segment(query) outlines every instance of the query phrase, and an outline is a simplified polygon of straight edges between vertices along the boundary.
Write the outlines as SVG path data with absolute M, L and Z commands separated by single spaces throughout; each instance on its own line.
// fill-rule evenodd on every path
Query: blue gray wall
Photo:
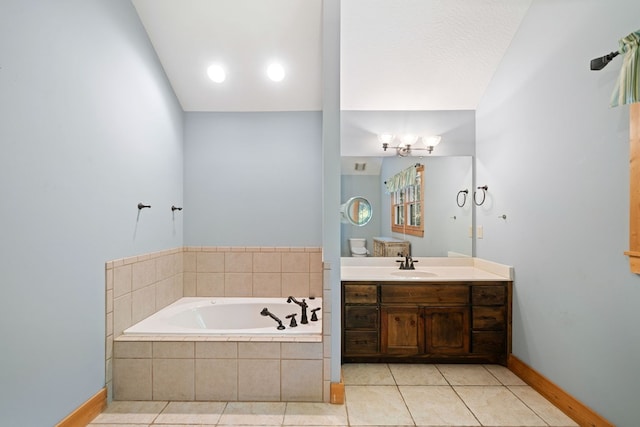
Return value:
M 320 112 L 271 112 L 267 113 L 185 113 L 185 173 L 184 177 L 185 199 L 185 246 L 300 246 L 317 247 L 322 245 L 322 116 Z
M 0 195 L 0 268 L 2 293 L 0 301 L 0 426 L 53 426 L 104 386 L 105 277 L 104 264 L 106 260 L 182 246 L 182 216 L 173 217 L 169 206 L 182 203 L 182 112 L 129 0 L 71 0 L 65 1 L 3 0 L 0 4 Z M 152 204 L 138 218 L 137 202 Z
M 513 354 L 617 425 L 623 427 L 637 426 L 640 419 L 640 370 L 637 363 L 640 350 L 638 303 L 640 299 L 640 277 L 630 273 L 624 251 L 628 249 L 629 131 L 628 106 L 611 109 L 607 104 L 623 60 L 620 56 L 600 72 L 588 70 L 590 60 L 618 49 L 618 39 L 639 28 L 640 2 L 635 0 L 587 1 L 534 0 L 532 5 L 477 110 L 477 130 L 478 184 L 488 184 L 490 196 L 487 204 L 478 210 L 478 225 L 484 225 L 484 239 L 477 241 L 477 256 L 515 266 L 516 273 L 513 327 Z M 507 214 L 507 221 L 497 217 Z
M 286 230 L 256 231 L 232 238 L 211 227 L 216 222 L 188 215 L 203 215 L 221 193 L 208 194 L 210 186 L 190 181 L 212 177 L 207 165 L 192 166 L 191 149 L 211 150 L 206 143 L 221 144 L 217 137 L 207 143 L 188 137 L 188 147 L 183 151 L 183 116 L 129 0 L 69 0 L 65 2 L 6 0 L 0 3 L 0 140 L 3 154 L 0 158 L 0 270 L 3 276 L 0 303 L 0 425 L 40 426 L 53 425 L 104 386 L 104 261 L 189 244 L 258 243 Z M 490 185 L 488 203 L 478 211 L 478 225 L 484 226 L 484 239 L 478 241 L 477 255 L 515 266 L 514 354 L 619 426 L 636 426 L 640 413 L 635 399 L 640 393 L 640 373 L 636 364 L 640 346 L 636 301 L 640 300 L 640 277 L 630 274 L 623 252 L 628 246 L 628 109 L 607 107 L 621 58 L 599 72 L 588 71 L 589 60 L 617 48 L 617 39 L 637 29 L 640 4 L 634 0 L 597 1 L 535 0 L 477 112 L 478 183 Z M 311 211 L 321 212 L 322 170 L 315 172 L 324 153 L 311 142 L 322 125 L 312 112 L 293 119 L 284 114 L 273 127 L 255 119 L 267 134 L 249 130 L 239 133 L 243 141 L 253 140 L 249 164 L 257 170 L 273 161 L 303 175 Z M 281 152 L 265 151 L 257 143 L 276 129 L 287 130 L 285 147 L 318 156 L 303 173 L 299 170 L 308 158 L 292 159 Z M 300 244 L 317 245 L 321 238 L 315 234 L 322 217 L 303 211 L 310 220 L 310 232 L 294 221 Z M 231 139 L 215 155 L 227 174 L 239 170 Z M 195 177 L 185 170 L 185 188 L 197 184 L 204 195 L 185 194 L 183 212 L 172 216 L 169 207 L 183 202 L 183 153 L 186 167 L 203 174 Z M 264 202 L 271 219 L 284 205 L 279 198 Z M 331 177 L 324 177 L 325 193 L 337 197 Z M 141 201 L 154 206 L 138 215 L 136 204 Z M 182 238 L 182 218 L 194 221 Z M 202 212 L 190 203 L 199 199 L 206 203 Z M 272 186 L 262 184 L 250 196 L 262 198 L 258 192 Z M 305 148 L 291 147 L 291 140 L 298 137 Z M 299 190 L 295 183 L 285 182 L 290 191 Z M 326 216 L 335 210 L 327 203 Z

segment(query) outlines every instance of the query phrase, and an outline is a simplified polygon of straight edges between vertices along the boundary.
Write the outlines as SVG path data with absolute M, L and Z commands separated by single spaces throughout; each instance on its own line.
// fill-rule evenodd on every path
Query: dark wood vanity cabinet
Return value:
M 505 363 L 510 349 L 510 302 L 511 282 L 456 282 L 384 283 L 343 282 L 343 344 L 342 353 L 344 362 L 392 362 L 396 361 L 425 362 Z

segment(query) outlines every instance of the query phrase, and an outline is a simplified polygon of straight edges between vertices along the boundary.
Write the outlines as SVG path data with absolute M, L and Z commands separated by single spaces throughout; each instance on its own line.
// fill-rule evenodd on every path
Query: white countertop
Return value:
M 477 258 L 465 257 L 458 258 L 450 257 L 419 257 L 413 258 L 415 264 L 415 270 L 399 270 L 399 258 L 391 257 L 378 257 L 357 258 L 346 257 L 341 259 L 341 281 L 395 281 L 402 282 L 445 281 L 513 281 L 513 267 Z

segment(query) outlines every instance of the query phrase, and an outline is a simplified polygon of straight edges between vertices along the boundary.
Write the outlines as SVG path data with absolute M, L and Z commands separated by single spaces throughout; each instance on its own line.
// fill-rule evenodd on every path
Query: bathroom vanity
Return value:
M 384 261 L 367 259 L 359 264 L 351 260 L 342 260 L 342 362 L 497 363 L 505 365 L 511 349 L 511 325 L 512 271 L 510 267 L 472 258 L 417 258 L 416 270 L 401 270 L 388 258 Z

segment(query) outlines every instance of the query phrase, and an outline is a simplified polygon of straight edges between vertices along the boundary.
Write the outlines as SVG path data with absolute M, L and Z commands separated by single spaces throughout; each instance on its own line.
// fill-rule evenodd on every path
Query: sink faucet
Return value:
M 307 312 L 308 304 L 307 304 L 305 299 L 302 299 L 302 302 L 296 300 L 293 296 L 289 296 L 287 300 L 287 304 L 293 302 L 297 304 L 301 307 L 301 311 L 302 310 L 300 323 L 303 324 L 308 324 Z
M 412 257 L 408 254 L 397 253 L 399 257 L 403 257 L 406 259 L 402 260 L 395 261 L 400 263 L 400 265 L 399 269 L 402 270 L 415 270 L 415 268 L 414 263 L 419 261 L 415 260 L 415 262 Z

